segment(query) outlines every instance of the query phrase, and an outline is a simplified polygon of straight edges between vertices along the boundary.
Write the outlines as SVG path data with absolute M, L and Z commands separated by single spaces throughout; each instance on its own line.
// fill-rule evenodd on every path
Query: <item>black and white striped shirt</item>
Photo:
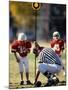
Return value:
M 40 53 L 38 58 L 39 58 L 40 61 L 45 63 L 52 64 L 56 64 L 61 65 L 61 61 L 59 57 L 54 51 L 52 48 L 44 48 Z

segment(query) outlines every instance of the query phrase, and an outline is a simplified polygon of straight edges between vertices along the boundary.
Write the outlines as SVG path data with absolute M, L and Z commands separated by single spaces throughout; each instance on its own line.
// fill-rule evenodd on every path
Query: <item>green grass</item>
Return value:
M 24 87 L 22 88 L 27 87 L 25 88 L 30 87 L 35 87 L 32 85 L 25 85 L 21 86 L 19 85 L 20 81 L 20 76 L 18 63 L 17 63 L 15 58 L 13 54 L 11 53 L 10 52 L 10 56 L 9 61 L 10 59 L 9 66 L 9 81 L 10 85 L 9 83 L 11 89 L 12 88 L 20 88 Z M 29 62 L 29 78 L 32 83 L 34 83 L 35 77 L 35 58 L 34 54 L 30 53 L 28 56 Z M 45 78 L 41 73 L 38 79 L 38 80 L 42 82 L 43 85 L 42 86 L 46 83 L 44 82 L 47 82 L 47 78 Z M 64 63 L 64 65 L 66 60 L 65 56 L 65 52 L 64 50 L 62 57 Z M 64 78 L 64 77 L 59 75 L 59 76 L 61 80 L 61 82 Z M 24 79 L 26 82 L 25 72 L 24 70 Z M 37 65 L 36 63 L 36 69 L 38 65 L 38 64 L 36 61 Z

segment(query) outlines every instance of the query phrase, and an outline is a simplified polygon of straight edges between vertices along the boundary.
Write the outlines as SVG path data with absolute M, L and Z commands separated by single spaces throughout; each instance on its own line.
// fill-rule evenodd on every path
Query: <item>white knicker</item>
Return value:
M 38 68 L 41 73 L 49 72 L 53 74 L 60 72 L 62 68 L 62 66 L 55 64 L 50 64 L 44 63 L 40 63 L 38 67 Z
M 19 66 L 20 72 L 23 72 L 23 68 L 24 70 L 23 65 L 25 68 L 25 72 L 29 72 L 29 68 L 28 61 L 27 57 L 21 57 L 20 55 L 19 60 L 20 58 Z

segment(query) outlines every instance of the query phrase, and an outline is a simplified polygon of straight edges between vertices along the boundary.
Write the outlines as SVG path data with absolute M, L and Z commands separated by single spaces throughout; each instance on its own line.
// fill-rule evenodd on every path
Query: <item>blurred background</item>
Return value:
M 32 5 L 32 3 L 30 2 L 22 2 L 10 1 L 9 4 L 9 23 L 10 21 L 9 28 L 9 32 L 10 44 L 13 40 L 17 39 L 17 34 L 20 32 L 24 32 L 27 36 L 28 40 L 33 41 L 35 40 L 35 33 L 37 37 L 36 39 L 39 40 L 43 40 L 47 42 L 52 38 L 52 34 L 54 31 L 58 31 L 60 32 L 61 38 L 63 38 L 66 42 L 66 5 L 58 4 L 53 4 L 41 3 L 41 7 L 40 8 L 37 12 L 37 30 L 35 30 L 35 10 L 33 10 Z

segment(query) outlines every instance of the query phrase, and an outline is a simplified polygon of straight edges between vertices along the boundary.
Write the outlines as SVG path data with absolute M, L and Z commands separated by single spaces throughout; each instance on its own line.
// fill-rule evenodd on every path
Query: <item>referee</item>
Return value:
M 37 51 L 33 53 L 37 54 L 38 51 L 40 51 L 37 56 L 38 56 L 39 62 L 37 74 L 35 80 L 35 85 L 37 82 L 37 80 L 40 74 L 41 73 L 47 77 L 48 79 L 48 81 L 47 86 L 51 86 L 51 85 L 56 83 L 54 82 L 53 78 L 55 75 L 56 74 L 62 70 L 63 68 L 64 70 L 64 64 L 63 66 L 62 60 L 60 60 L 59 56 L 56 54 L 52 48 L 42 48 L 42 50 L 39 50 L 39 47 L 41 46 L 37 47 Z M 56 80 L 58 80 L 59 81 L 57 77 Z M 48 83 L 51 82 L 52 81 L 52 83 Z M 35 47 L 35 49 L 36 49 L 36 48 Z M 52 78 L 52 76 L 53 76 L 53 77 Z

